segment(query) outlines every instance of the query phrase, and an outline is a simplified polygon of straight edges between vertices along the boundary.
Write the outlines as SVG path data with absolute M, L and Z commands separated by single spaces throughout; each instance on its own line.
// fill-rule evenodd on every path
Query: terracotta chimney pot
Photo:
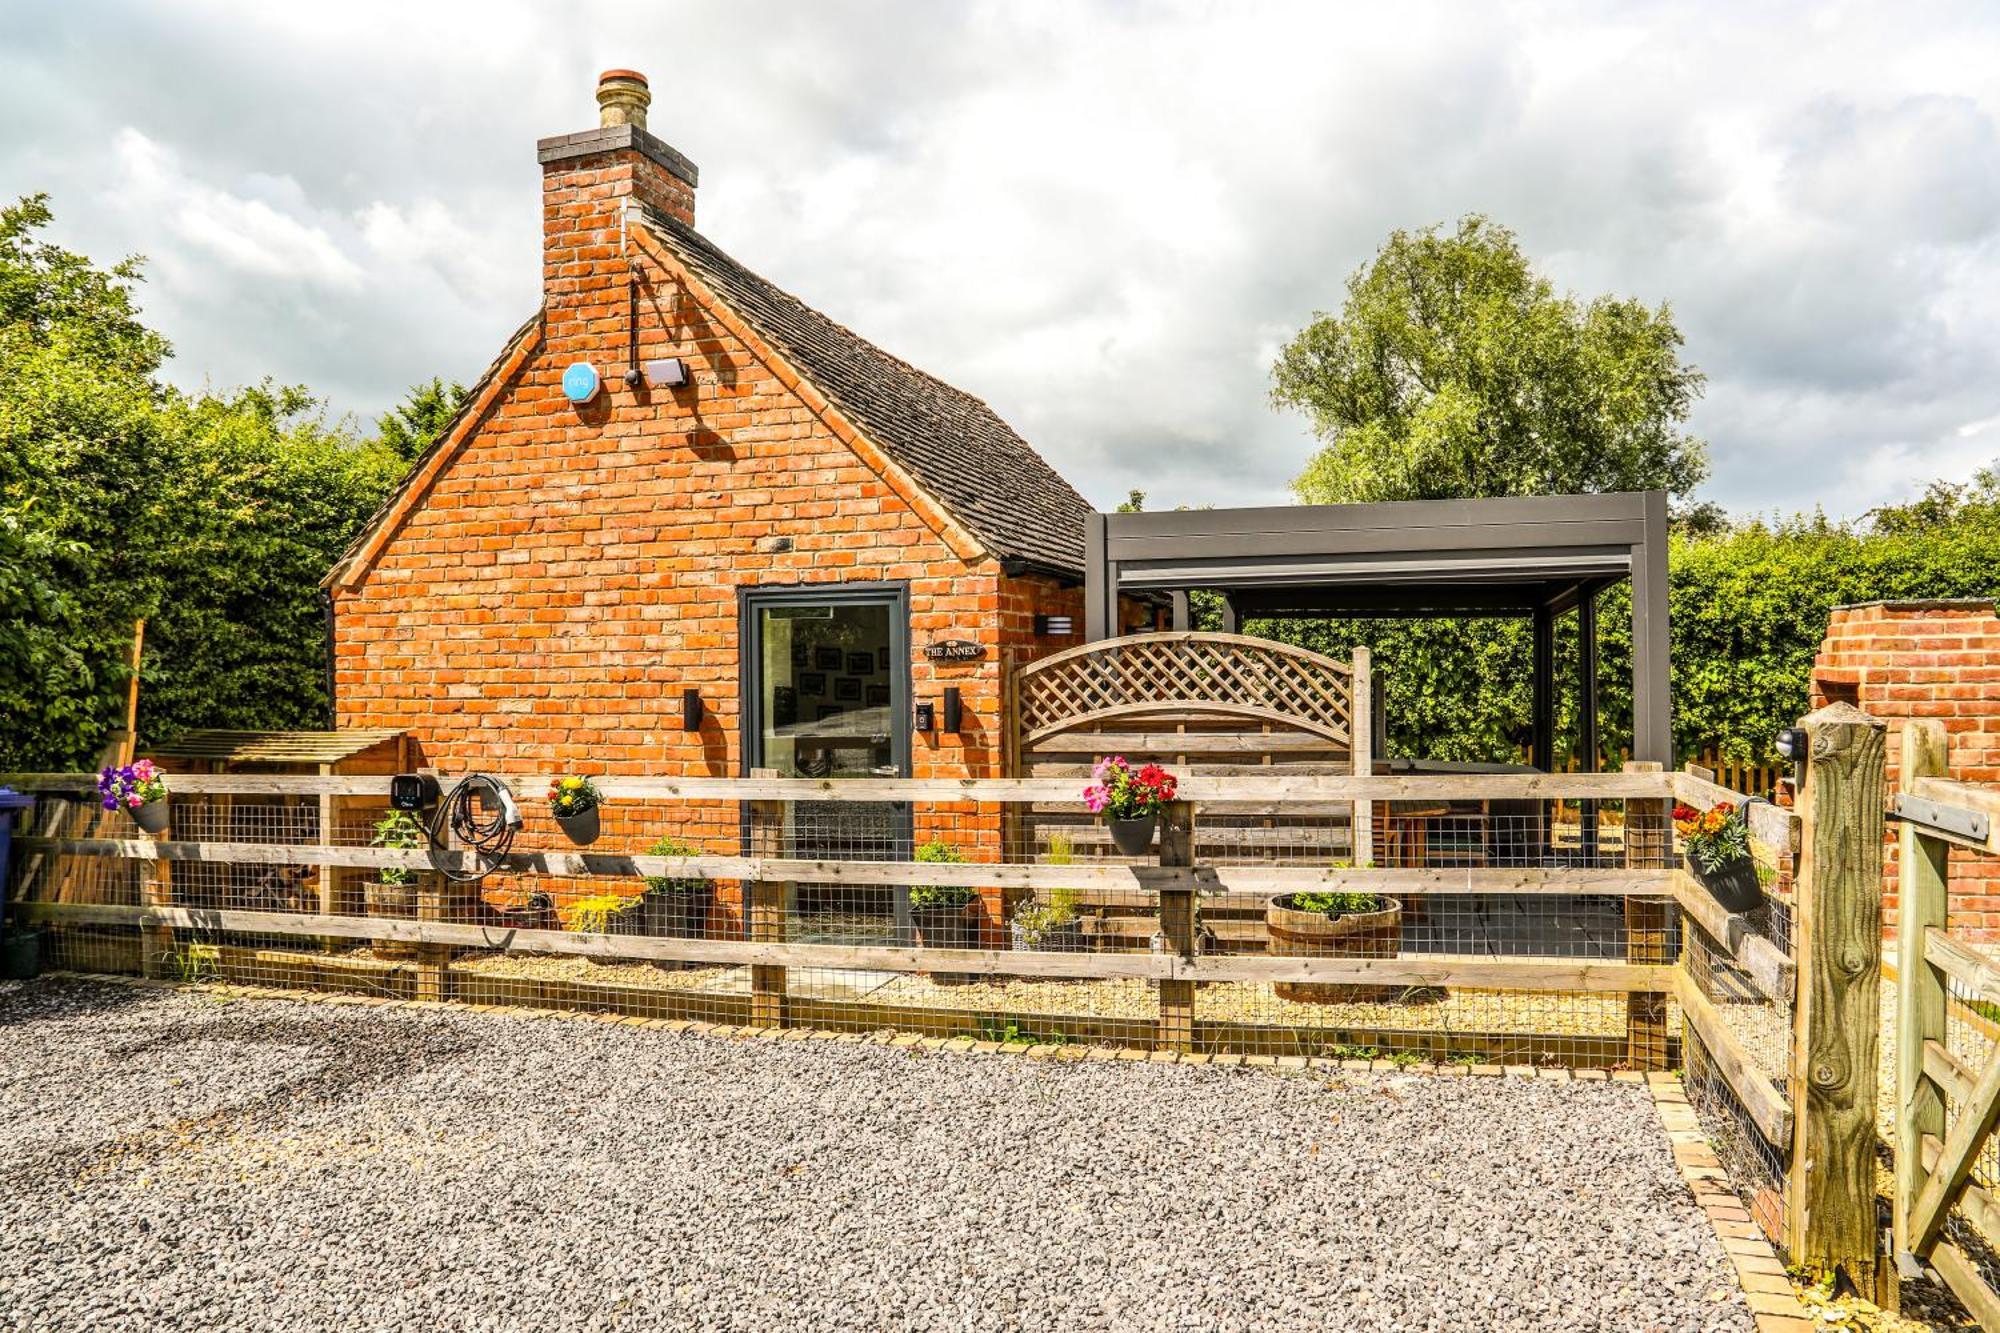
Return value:
M 648 82 L 643 74 L 629 69 L 611 69 L 603 72 L 599 77 L 595 98 L 600 106 L 600 127 L 628 125 L 641 129 L 646 128 L 650 94 Z

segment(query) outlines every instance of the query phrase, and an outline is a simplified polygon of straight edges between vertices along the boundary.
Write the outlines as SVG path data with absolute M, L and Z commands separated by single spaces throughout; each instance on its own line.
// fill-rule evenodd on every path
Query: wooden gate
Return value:
M 1986 1330 L 2000 1330 L 2000 1299 L 1973 1256 L 2000 1243 L 2000 1175 L 1994 1168 L 1995 1128 L 2000 1120 L 2000 962 L 1949 933 L 1949 859 L 1952 847 L 1984 856 L 2000 853 L 2000 789 L 1950 781 L 1944 727 L 1933 720 L 1908 722 L 1903 737 L 1899 876 L 1897 1062 L 1893 1220 L 1898 1263 L 1931 1265 Z
M 1069 778 L 1084 786 L 1095 760 L 1110 755 L 1161 763 L 1179 776 L 1345 775 L 1369 772 L 1368 651 L 1359 648 L 1352 664 L 1292 646 L 1241 635 L 1175 632 L 1137 635 L 1082 645 L 1022 667 L 1010 677 L 1011 763 L 1015 776 Z M 1287 807 L 1282 822 L 1258 803 L 1204 803 L 1196 856 L 1214 864 L 1359 862 L 1355 847 L 1368 847 L 1368 804 L 1344 801 Z M 1039 860 L 1112 856 L 1107 830 L 1074 803 L 1050 803 L 1020 809 L 1009 841 Z M 1238 913 L 1218 902 L 1205 917 L 1223 947 L 1262 949 L 1261 902 Z M 1130 931 L 1151 933 L 1136 901 L 1096 904 L 1115 916 L 1131 909 Z

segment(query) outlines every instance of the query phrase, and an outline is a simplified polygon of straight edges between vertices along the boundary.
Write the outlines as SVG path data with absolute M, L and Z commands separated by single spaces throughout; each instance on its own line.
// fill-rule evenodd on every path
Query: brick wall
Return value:
M 728 312 L 702 303 L 670 254 L 634 228 L 621 239 L 619 208 L 633 191 L 691 216 L 692 187 L 646 155 L 628 149 L 548 163 L 544 168 L 545 300 L 541 337 L 505 376 L 488 408 L 412 495 L 370 562 L 335 594 L 335 679 L 340 726 L 406 728 L 421 745 L 423 762 L 448 770 L 726 776 L 741 772 L 738 594 L 740 587 L 890 581 L 908 585 L 914 698 L 937 699 L 947 684 L 963 691 L 963 731 L 914 736 L 912 767 L 916 777 L 998 776 L 1002 771 L 1006 655 L 1067 645 L 1034 641 L 1032 615 L 1049 610 L 1081 617 L 1081 593 L 1045 578 L 1011 578 L 949 528 L 935 504 L 863 460 L 821 396 L 757 346 Z M 689 364 L 690 385 L 673 391 L 626 387 L 630 262 L 637 265 L 638 360 L 676 355 Z M 587 359 L 605 376 L 602 395 L 579 409 L 560 390 L 565 367 Z M 921 647 L 941 638 L 973 639 L 988 651 L 971 663 L 930 663 Z M 698 689 L 706 715 L 698 733 L 681 730 L 681 692 Z
M 1889 724 L 1888 757 L 1890 791 L 1898 790 L 1902 724 L 1913 717 L 1942 720 L 1949 735 L 1951 775 L 1971 782 L 2000 781 L 2000 619 L 1991 600 L 1943 602 L 1873 603 L 1836 609 L 1813 669 L 1812 707 L 1844 698 Z M 1954 926 L 1979 939 L 2000 940 L 2000 859 L 1953 851 L 1951 863 L 1951 908 Z M 1891 823 L 1885 869 L 1884 932 L 1894 931 L 1896 890 L 1896 830 Z

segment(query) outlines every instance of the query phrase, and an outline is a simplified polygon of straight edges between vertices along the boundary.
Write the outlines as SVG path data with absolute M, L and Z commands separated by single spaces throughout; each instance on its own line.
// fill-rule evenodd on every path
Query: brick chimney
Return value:
M 604 263 L 606 245 L 616 256 L 621 212 L 627 199 L 636 199 L 692 226 L 697 170 L 691 161 L 646 130 L 650 91 L 645 76 L 633 70 L 613 69 L 600 74 L 596 92 L 601 118 L 598 128 L 539 140 L 537 148 L 543 172 L 544 232 L 544 298 L 552 304 L 563 303 L 619 269 L 617 280 L 622 281 L 622 265 Z

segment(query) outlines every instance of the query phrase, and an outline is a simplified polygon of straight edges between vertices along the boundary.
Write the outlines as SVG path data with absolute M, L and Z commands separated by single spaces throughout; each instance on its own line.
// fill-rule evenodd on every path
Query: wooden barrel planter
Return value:
M 363 892 L 365 911 L 369 917 L 378 919 L 413 920 L 417 918 L 417 885 L 413 882 L 394 884 L 378 880 L 365 883 Z M 414 958 L 418 952 L 415 945 L 398 941 L 378 940 L 371 943 L 374 953 L 383 958 Z
M 1292 894 L 1271 899 L 1266 910 L 1269 953 L 1274 956 L 1324 958 L 1393 958 L 1399 955 L 1402 917 L 1402 901 L 1384 897 L 1381 910 L 1332 916 L 1294 907 Z M 1402 987 L 1383 985 L 1275 982 L 1276 996 L 1287 1001 L 1325 1004 L 1376 1001 L 1396 998 Z

